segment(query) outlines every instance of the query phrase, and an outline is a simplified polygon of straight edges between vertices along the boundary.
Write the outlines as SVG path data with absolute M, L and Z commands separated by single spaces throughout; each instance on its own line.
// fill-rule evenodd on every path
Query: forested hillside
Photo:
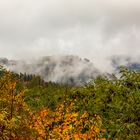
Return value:
M 119 68 L 122 65 L 132 70 L 139 70 L 140 68 L 139 57 L 133 58 L 135 57 L 115 55 L 109 58 L 109 60 L 110 66 L 106 66 L 108 70 L 104 72 L 103 68 L 98 68 L 97 63 L 95 63 L 95 61 L 87 59 L 88 58 L 82 58 L 78 56 L 74 55 L 67 55 L 59 56 L 51 55 L 53 56 L 48 56 L 40 57 L 35 59 L 17 60 L 12 60 L 5 58 L 0 58 L 0 64 L 11 71 L 15 72 L 16 73 L 20 73 L 30 75 L 40 75 L 43 80 L 47 82 L 51 81 L 53 82 L 66 84 L 73 85 L 81 85 L 86 83 L 100 75 L 110 75 L 110 73 L 118 74 Z
M 59 83 L 65 83 L 73 85 L 80 85 L 94 78 L 101 73 L 100 72 L 96 67 L 95 67 L 93 63 L 89 60 L 85 58 L 83 59 L 77 56 L 71 55 L 67 55 L 65 56 L 48 56 L 42 57 L 38 59 L 28 60 L 9 60 L 6 58 L 0 58 L 0 65 L 2 65 L 11 70 L 17 73 L 23 73 L 39 75 L 46 81 L 51 81 Z
M 50 139 L 59 140 L 93 140 L 115 140 L 140 140 L 140 72 L 136 71 L 129 70 L 123 67 L 120 68 L 120 76 L 119 78 L 112 74 L 113 79 L 109 79 L 104 76 L 98 76 L 97 78 L 86 84 L 81 86 L 77 86 L 57 83 L 53 82 L 45 82 L 40 76 L 24 74 L 18 74 L 8 71 L 2 67 L 0 69 L 0 140 L 22 140 L 26 139 L 33 140 L 52 140 Z

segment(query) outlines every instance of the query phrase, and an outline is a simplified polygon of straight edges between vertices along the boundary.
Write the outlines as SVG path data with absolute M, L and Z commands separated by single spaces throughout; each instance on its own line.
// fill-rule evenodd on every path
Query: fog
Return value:
M 43 56 L 60 55 L 76 55 L 81 57 L 90 59 L 94 63 L 95 67 L 105 72 L 111 71 L 113 70 L 110 59 L 113 56 L 127 56 L 134 57 L 138 62 L 138 57 L 140 54 L 140 38 L 139 40 L 140 32 L 140 1 L 136 0 L 105 0 L 107 1 L 99 0 L 32 0 L 3 0 L 5 1 L 0 0 L 0 57 L 6 57 L 10 59 L 29 59 L 38 58 Z

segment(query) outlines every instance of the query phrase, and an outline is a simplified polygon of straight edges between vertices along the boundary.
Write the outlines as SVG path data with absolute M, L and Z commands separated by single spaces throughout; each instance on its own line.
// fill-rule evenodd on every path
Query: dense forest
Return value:
M 104 76 L 99 76 L 95 79 L 83 85 L 79 86 L 70 85 L 52 82 L 45 82 L 41 77 L 37 75 L 27 74 L 17 74 L 0 67 L 0 140 L 70 140 L 113 140 L 140 140 L 140 72 L 138 71 L 130 70 L 124 67 L 121 67 L 119 77 L 112 74 L 111 78 Z

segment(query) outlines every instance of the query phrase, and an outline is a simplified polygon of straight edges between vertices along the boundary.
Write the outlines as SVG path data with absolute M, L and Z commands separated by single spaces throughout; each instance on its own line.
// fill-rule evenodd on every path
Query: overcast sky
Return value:
M 95 60 L 101 60 L 112 55 L 140 55 L 140 0 L 0 0 L 0 57 L 17 58 L 21 58 L 36 57 L 48 55 L 58 55 L 71 54 L 78 55 L 82 57 L 86 57 Z

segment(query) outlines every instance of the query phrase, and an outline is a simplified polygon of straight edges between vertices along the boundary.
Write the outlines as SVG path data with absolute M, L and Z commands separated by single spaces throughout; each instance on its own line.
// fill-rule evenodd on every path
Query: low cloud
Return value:
M 95 65 L 101 70 L 108 71 L 112 69 L 110 57 L 115 55 L 136 56 L 140 56 L 140 42 L 139 38 L 140 34 L 140 2 L 137 0 L 108 0 L 104 1 L 100 0 L 73 0 L 69 1 L 63 0 L 49 0 L 45 1 L 33 0 L 17 0 L 9 1 L 11 0 L 0 1 L 0 56 L 5 57 L 16 59 L 25 58 L 36 58 L 41 56 L 54 55 L 65 55 L 70 54 L 77 55 L 83 58 L 85 57 L 92 60 Z

